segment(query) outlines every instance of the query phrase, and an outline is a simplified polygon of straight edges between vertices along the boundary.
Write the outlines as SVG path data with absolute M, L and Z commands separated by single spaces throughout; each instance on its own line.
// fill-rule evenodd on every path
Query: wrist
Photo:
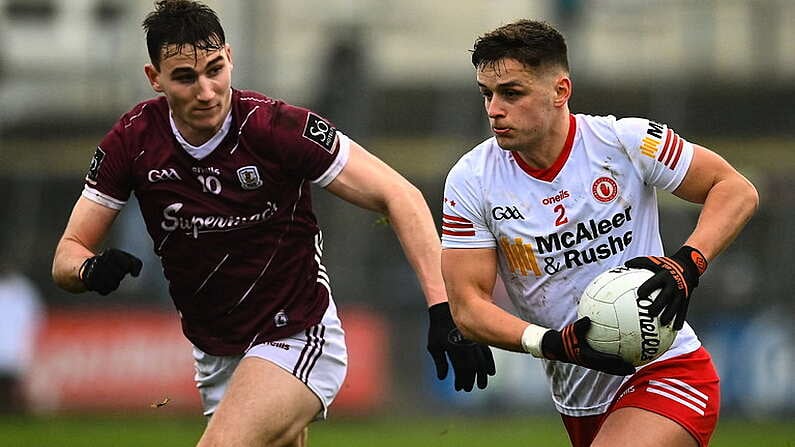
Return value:
M 708 262 L 705 256 L 697 249 L 688 245 L 684 245 L 671 257 L 681 260 L 689 265 L 694 272 L 699 276 L 703 274 L 707 268 Z
M 79 282 L 83 283 L 85 286 L 86 282 L 85 280 L 86 274 L 86 272 L 88 265 L 93 257 L 87 257 L 82 263 L 78 269 L 77 275 Z
M 542 347 L 541 347 L 544 334 L 550 330 L 544 327 L 532 324 L 529 324 L 524 330 L 521 337 L 521 344 L 524 351 L 537 358 L 543 358 Z
M 429 317 L 432 322 L 441 321 L 452 321 L 452 317 L 448 302 L 447 301 L 431 305 L 428 309 Z

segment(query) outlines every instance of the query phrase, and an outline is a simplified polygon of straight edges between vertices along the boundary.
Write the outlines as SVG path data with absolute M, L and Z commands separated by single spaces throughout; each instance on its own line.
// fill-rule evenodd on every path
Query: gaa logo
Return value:
M 595 199 L 602 203 L 606 203 L 610 202 L 616 198 L 618 193 L 618 185 L 612 178 L 603 176 L 596 179 L 592 186 L 592 193 Z
M 491 212 L 492 216 L 495 220 L 502 220 L 515 219 L 524 220 L 524 217 L 521 213 L 516 206 L 510 207 L 504 207 L 498 206 L 493 208 Z
M 175 168 L 167 168 L 165 169 L 158 169 L 150 170 L 147 175 L 147 178 L 150 183 L 154 183 L 162 181 L 173 180 L 182 180 Z

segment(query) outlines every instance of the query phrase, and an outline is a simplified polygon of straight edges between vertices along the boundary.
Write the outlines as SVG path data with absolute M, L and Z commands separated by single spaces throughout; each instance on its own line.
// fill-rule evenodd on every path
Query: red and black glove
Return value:
M 575 364 L 614 375 L 626 376 L 634 373 L 635 369 L 631 363 L 627 362 L 617 355 L 604 353 L 595 350 L 584 340 L 591 324 L 590 317 L 582 317 L 573 323 L 566 326 L 560 331 L 550 329 L 545 332 L 541 341 L 541 352 L 544 358 Z
M 647 299 L 652 292 L 659 289 L 659 294 L 648 308 L 649 313 L 654 317 L 660 316 L 660 321 L 664 326 L 674 321 L 673 329 L 679 330 L 683 327 L 687 312 L 690 296 L 699 283 L 699 278 L 707 268 L 707 260 L 697 249 L 687 246 L 683 246 L 675 253 L 669 257 L 648 256 L 634 258 L 626 262 L 625 266 L 632 268 L 640 268 L 652 271 L 654 275 L 642 284 L 637 291 L 638 296 Z
M 142 261 L 133 255 L 122 250 L 111 248 L 104 251 L 97 255 L 85 260 L 79 271 L 79 277 L 88 290 L 95 291 L 102 295 L 106 295 L 117 289 L 124 276 L 129 273 L 132 277 L 137 277 L 142 269 Z
M 438 379 L 442 380 L 448 375 L 448 359 L 454 371 L 455 379 L 455 390 L 471 391 L 476 381 L 478 388 L 483 389 L 487 386 L 487 377 L 495 375 L 496 371 L 493 355 L 489 347 L 464 338 L 456 326 L 453 319 L 447 301 L 433 305 L 429 309 L 430 325 L 428 335 L 427 349 L 434 361 Z

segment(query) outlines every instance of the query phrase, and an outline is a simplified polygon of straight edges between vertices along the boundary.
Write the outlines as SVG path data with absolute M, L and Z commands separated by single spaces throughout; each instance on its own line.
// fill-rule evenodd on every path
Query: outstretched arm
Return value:
M 342 171 L 327 187 L 329 191 L 349 202 L 363 208 L 381 213 L 387 216 L 420 283 L 428 305 L 430 322 L 427 348 L 434 361 L 439 379 L 444 379 L 448 372 L 448 359 L 455 372 L 455 390 L 471 391 L 476 381 L 480 389 L 487 387 L 487 376 L 495 374 L 495 365 L 490 349 L 486 346 L 474 343 L 462 337 L 453 320 L 447 301 L 447 296 L 441 273 L 441 245 L 432 217 L 422 193 L 393 169 L 352 141 L 348 163 Z
M 351 142 L 351 149 L 349 159 L 344 169 L 325 189 L 356 206 L 386 215 L 401 244 L 406 257 L 416 274 L 429 307 L 447 300 L 440 268 L 440 242 L 432 217 L 422 193 L 402 176 L 382 161 L 365 150 L 355 142 Z

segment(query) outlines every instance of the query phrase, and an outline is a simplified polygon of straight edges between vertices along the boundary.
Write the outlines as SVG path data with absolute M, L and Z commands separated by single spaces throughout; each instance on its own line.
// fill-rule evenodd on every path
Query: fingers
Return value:
M 637 257 L 629 260 L 624 263 L 625 266 L 631 268 L 640 268 L 655 271 L 659 269 L 649 258 L 644 256 L 645 257 Z
M 648 298 L 654 291 L 659 289 L 663 289 L 666 284 L 665 279 L 669 273 L 662 271 L 657 273 L 653 276 L 647 280 L 638 287 L 637 292 L 638 297 L 644 298 Z
M 670 287 L 657 286 L 660 291 L 651 304 L 648 306 L 647 310 L 652 317 L 658 317 L 664 308 L 668 307 L 668 306 L 674 298 L 675 291 Z M 638 292 L 638 296 L 641 296 L 639 287 Z
M 602 353 L 589 348 L 590 363 L 592 363 L 591 368 L 613 375 L 627 376 L 634 373 L 635 369 L 633 365 L 617 355 Z
M 486 374 L 493 377 L 496 373 L 496 368 L 494 358 L 490 348 L 485 345 L 481 345 L 480 347 L 484 357 Z
M 139 258 L 132 256 L 131 263 L 129 270 L 128 270 L 133 277 L 138 277 L 142 269 L 143 263 Z
M 676 318 L 674 321 L 674 330 L 678 331 L 682 329 L 685 324 L 685 319 L 687 316 L 687 307 L 688 303 L 687 299 L 674 303 L 675 306 L 670 307 L 676 307 L 678 310 L 676 314 Z
M 462 354 L 453 365 L 455 373 L 455 391 L 463 390 L 467 392 L 471 392 L 474 386 L 476 377 L 475 362 L 476 361 L 474 353 L 470 351 Z
M 677 313 L 678 307 L 675 302 L 679 300 L 674 299 L 674 301 L 670 303 L 660 315 L 659 319 L 662 325 L 667 325 L 671 323 L 674 319 Z
M 591 322 L 590 317 L 584 316 L 573 323 L 574 332 L 578 340 L 584 340 L 587 333 L 591 326 Z
M 448 365 L 444 350 L 433 350 L 429 349 L 430 354 L 433 359 L 438 379 L 441 380 L 445 379 L 448 373 Z
M 488 383 L 488 376 L 496 374 L 496 369 L 494 363 L 493 356 L 489 348 L 483 345 L 480 345 L 475 348 L 475 355 L 477 363 L 476 373 L 477 385 L 479 389 L 485 389 Z
M 109 249 L 106 255 L 109 259 L 109 262 L 116 266 L 120 267 L 124 274 L 129 273 L 134 277 L 136 277 L 140 274 L 143 264 L 141 260 L 135 256 L 125 251 L 117 249 Z

